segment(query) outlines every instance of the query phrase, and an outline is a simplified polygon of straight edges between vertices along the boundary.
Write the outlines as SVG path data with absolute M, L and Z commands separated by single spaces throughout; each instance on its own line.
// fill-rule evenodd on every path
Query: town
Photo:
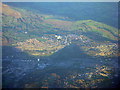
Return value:
M 17 49 L 18 48 L 23 51 L 27 51 L 29 54 L 39 56 L 49 56 L 53 54 L 59 50 L 62 49 L 67 46 L 72 44 L 76 44 L 77 45 L 84 51 L 89 55 L 98 56 L 117 56 L 117 47 L 118 49 L 117 43 L 113 43 L 109 41 L 103 42 L 98 42 L 93 40 L 89 38 L 84 35 L 69 34 L 65 35 L 50 34 L 46 34 L 42 36 L 41 37 L 29 39 L 23 42 L 16 42 L 18 43 L 12 45 L 15 45 Z

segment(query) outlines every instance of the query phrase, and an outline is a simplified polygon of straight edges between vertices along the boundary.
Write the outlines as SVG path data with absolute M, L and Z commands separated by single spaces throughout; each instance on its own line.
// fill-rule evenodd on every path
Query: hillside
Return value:
M 32 13 L 34 12 L 23 9 L 11 7 L 7 5 L 3 4 L 3 13 L 2 11 L 3 23 L 2 25 L 3 29 L 3 45 L 12 45 L 22 50 L 23 51 L 27 52 L 32 55 L 44 56 L 49 55 L 50 55 L 70 44 L 75 42 L 76 45 L 76 43 L 78 44 L 80 48 L 84 49 L 84 51 L 89 52 L 88 54 L 91 55 L 90 53 L 97 53 L 96 54 L 93 55 L 107 56 L 114 54 L 112 52 L 113 52 L 117 53 L 113 50 L 113 48 L 117 48 L 117 44 L 112 43 L 115 42 L 117 42 L 118 38 L 118 30 L 115 28 L 105 24 L 91 20 L 73 21 L 66 20 L 68 21 L 66 21 L 64 17 L 60 17 L 58 16 L 41 14 L 37 13 Z M 107 51 L 106 51 L 110 44 L 111 46 L 112 44 L 111 49 Z M 95 50 L 93 50 L 91 51 L 92 48 L 97 49 L 99 50 L 96 52 Z M 111 50 L 112 51 L 110 55 L 109 51 Z M 101 50 L 101 49 L 105 48 L 105 50 Z M 51 41 L 53 44 L 50 45 Z M 41 49 L 39 48 L 41 45 Z M 80 45 L 82 44 L 83 46 Z M 41 54 L 43 53 L 44 55 Z M 29 40 L 29 44 L 28 42 Z

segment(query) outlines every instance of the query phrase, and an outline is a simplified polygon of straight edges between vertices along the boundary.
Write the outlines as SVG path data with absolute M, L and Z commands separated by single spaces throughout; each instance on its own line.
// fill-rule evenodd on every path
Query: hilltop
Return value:
M 21 18 L 22 17 L 20 13 L 17 11 L 13 9 L 9 6 L 5 4 L 0 3 L 1 5 L 0 4 L 0 9 L 3 11 L 1 12 L 0 13 L 2 13 L 3 15 L 10 16 L 17 18 Z

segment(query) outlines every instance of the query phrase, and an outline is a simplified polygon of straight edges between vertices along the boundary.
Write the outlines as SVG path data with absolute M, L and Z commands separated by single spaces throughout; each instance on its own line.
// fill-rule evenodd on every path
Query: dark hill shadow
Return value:
M 70 44 L 72 45 L 67 46 L 64 48 L 58 51 L 52 55 L 50 57 L 55 60 L 68 60 L 74 58 L 92 58 L 92 57 L 88 55 L 81 49 L 79 49 L 81 48 L 74 44 Z
M 36 59 L 38 57 L 30 55 L 12 46 L 2 46 L 2 59 L 7 59 L 5 60 L 10 59 L 8 60 L 13 59 Z

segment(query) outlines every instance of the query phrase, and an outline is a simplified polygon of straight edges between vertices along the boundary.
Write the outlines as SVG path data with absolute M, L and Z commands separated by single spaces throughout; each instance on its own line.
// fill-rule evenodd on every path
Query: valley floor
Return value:
M 26 59 L 15 59 L 13 58 L 3 59 L 3 88 L 41 88 L 39 87 L 46 88 L 109 88 L 109 87 L 113 88 L 117 86 L 118 82 L 117 80 L 118 76 L 118 60 L 117 58 L 99 57 L 90 57 L 72 58 L 61 58 L 61 59 L 53 57 L 46 57 L 48 58 L 44 58 Z

